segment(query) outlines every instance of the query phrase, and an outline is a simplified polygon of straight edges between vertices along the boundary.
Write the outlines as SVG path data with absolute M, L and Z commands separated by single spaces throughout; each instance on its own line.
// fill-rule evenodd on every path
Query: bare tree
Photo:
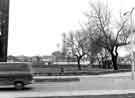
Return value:
M 80 32 L 74 32 L 76 33 L 70 32 L 68 37 L 67 37 L 65 42 L 66 42 L 67 47 L 70 52 L 71 50 L 72 56 L 75 56 L 77 60 L 78 65 L 78 69 L 81 70 L 81 66 L 80 62 L 83 57 L 87 54 L 87 47 L 86 49 L 87 43 L 87 38 L 88 40 L 87 36 L 85 36 L 84 32 L 78 31 Z
M 100 53 L 101 53 L 102 49 L 103 48 L 98 46 L 98 41 L 95 37 L 94 39 L 94 35 L 93 37 L 89 37 L 89 42 L 87 44 L 89 45 L 86 45 L 90 47 L 87 47 L 88 53 L 87 54 L 90 60 L 91 65 L 92 64 L 98 60 L 99 64 L 100 62 L 99 58 L 100 59 L 98 55 Z
M 122 45 L 125 45 L 129 34 L 127 34 L 127 32 L 123 29 L 126 28 L 127 19 L 121 19 L 121 21 L 120 21 L 118 26 L 114 26 L 112 29 L 112 27 L 114 23 L 114 19 L 112 22 L 112 17 L 111 12 L 109 8 L 103 4 L 99 2 L 95 4 L 90 4 L 90 7 L 93 9 L 89 12 L 91 13 L 86 14 L 87 16 L 89 21 L 88 22 L 88 27 L 91 27 L 92 25 L 92 31 L 91 29 L 89 33 L 92 33 L 91 38 L 92 38 L 94 34 L 95 37 L 93 39 L 97 42 L 96 45 L 96 46 L 104 48 L 110 53 L 112 60 L 114 70 L 118 70 L 117 62 L 118 52 L 118 47 Z

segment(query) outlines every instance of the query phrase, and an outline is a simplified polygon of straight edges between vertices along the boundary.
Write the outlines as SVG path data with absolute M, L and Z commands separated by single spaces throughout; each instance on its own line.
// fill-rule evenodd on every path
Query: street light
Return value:
M 133 52 L 134 42 L 134 38 L 133 25 L 133 19 L 132 14 L 135 8 L 132 8 L 132 10 L 130 12 L 128 12 L 124 13 L 124 16 L 128 14 L 129 13 L 130 17 L 130 21 L 131 27 L 130 25 L 131 38 L 131 44 L 130 42 L 131 48 L 131 72 L 132 70 L 131 75 L 131 79 L 134 80 L 134 73 L 135 67 L 134 56 Z

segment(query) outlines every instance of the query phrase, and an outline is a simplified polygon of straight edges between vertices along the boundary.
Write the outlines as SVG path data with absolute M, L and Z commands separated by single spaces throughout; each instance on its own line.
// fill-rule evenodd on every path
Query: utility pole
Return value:
M 131 68 L 132 72 L 131 75 L 131 79 L 134 80 L 134 75 L 135 67 L 134 54 L 133 47 L 134 49 L 134 38 L 133 25 L 133 11 L 135 8 L 132 8 L 131 12 L 130 13 L 130 17 L 131 29 L 130 28 L 131 34 L 131 54 L 132 62 L 131 60 L 132 64 L 132 68 L 131 66 L 132 70 Z
M 133 26 L 133 12 L 135 8 L 132 8 L 131 11 L 129 11 L 125 13 L 124 12 L 124 16 L 128 14 L 130 17 L 129 16 L 130 20 L 130 28 L 131 36 L 131 40 L 130 45 L 131 49 L 130 54 L 131 52 L 131 78 L 133 81 L 135 77 L 134 73 L 135 69 L 135 63 L 134 58 L 135 60 L 134 55 L 134 50 L 133 52 L 134 44 L 134 39 L 135 35 L 134 37 Z
M 6 62 L 7 61 L 7 57 L 8 45 L 8 34 L 9 20 L 9 0 L 0 0 L 0 62 Z

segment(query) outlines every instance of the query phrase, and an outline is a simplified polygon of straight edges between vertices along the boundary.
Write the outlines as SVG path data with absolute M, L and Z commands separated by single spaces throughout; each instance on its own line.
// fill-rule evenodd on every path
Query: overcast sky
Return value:
M 28 56 L 39 55 L 49 55 L 54 51 L 58 50 L 57 44 L 61 44 L 62 40 L 62 33 L 64 32 L 68 32 L 72 30 L 77 30 L 80 26 L 79 24 L 83 23 L 85 19 L 83 12 L 87 10 L 88 6 L 88 1 L 90 0 L 10 0 L 10 6 L 9 35 L 9 39 L 8 54 L 17 55 L 24 55 Z M 102 1 L 107 1 L 109 5 L 114 12 L 115 14 L 119 12 L 121 8 L 123 12 L 126 11 L 131 8 L 135 5 L 135 0 L 99 0 Z M 94 2 L 97 0 L 93 0 Z

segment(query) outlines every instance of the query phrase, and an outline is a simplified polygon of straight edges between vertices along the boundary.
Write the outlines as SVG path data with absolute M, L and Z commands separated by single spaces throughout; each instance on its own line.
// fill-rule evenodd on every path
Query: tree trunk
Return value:
M 117 56 L 112 55 L 114 56 L 112 56 L 112 61 L 114 70 L 118 70 L 117 60 Z
M 112 67 L 113 65 L 114 70 L 118 70 L 117 59 L 118 55 L 117 51 L 117 47 L 115 50 L 115 55 L 112 50 L 111 52 L 112 62 Z
M 81 70 L 81 66 L 80 62 L 81 58 L 79 56 L 77 59 L 78 66 L 78 70 Z

